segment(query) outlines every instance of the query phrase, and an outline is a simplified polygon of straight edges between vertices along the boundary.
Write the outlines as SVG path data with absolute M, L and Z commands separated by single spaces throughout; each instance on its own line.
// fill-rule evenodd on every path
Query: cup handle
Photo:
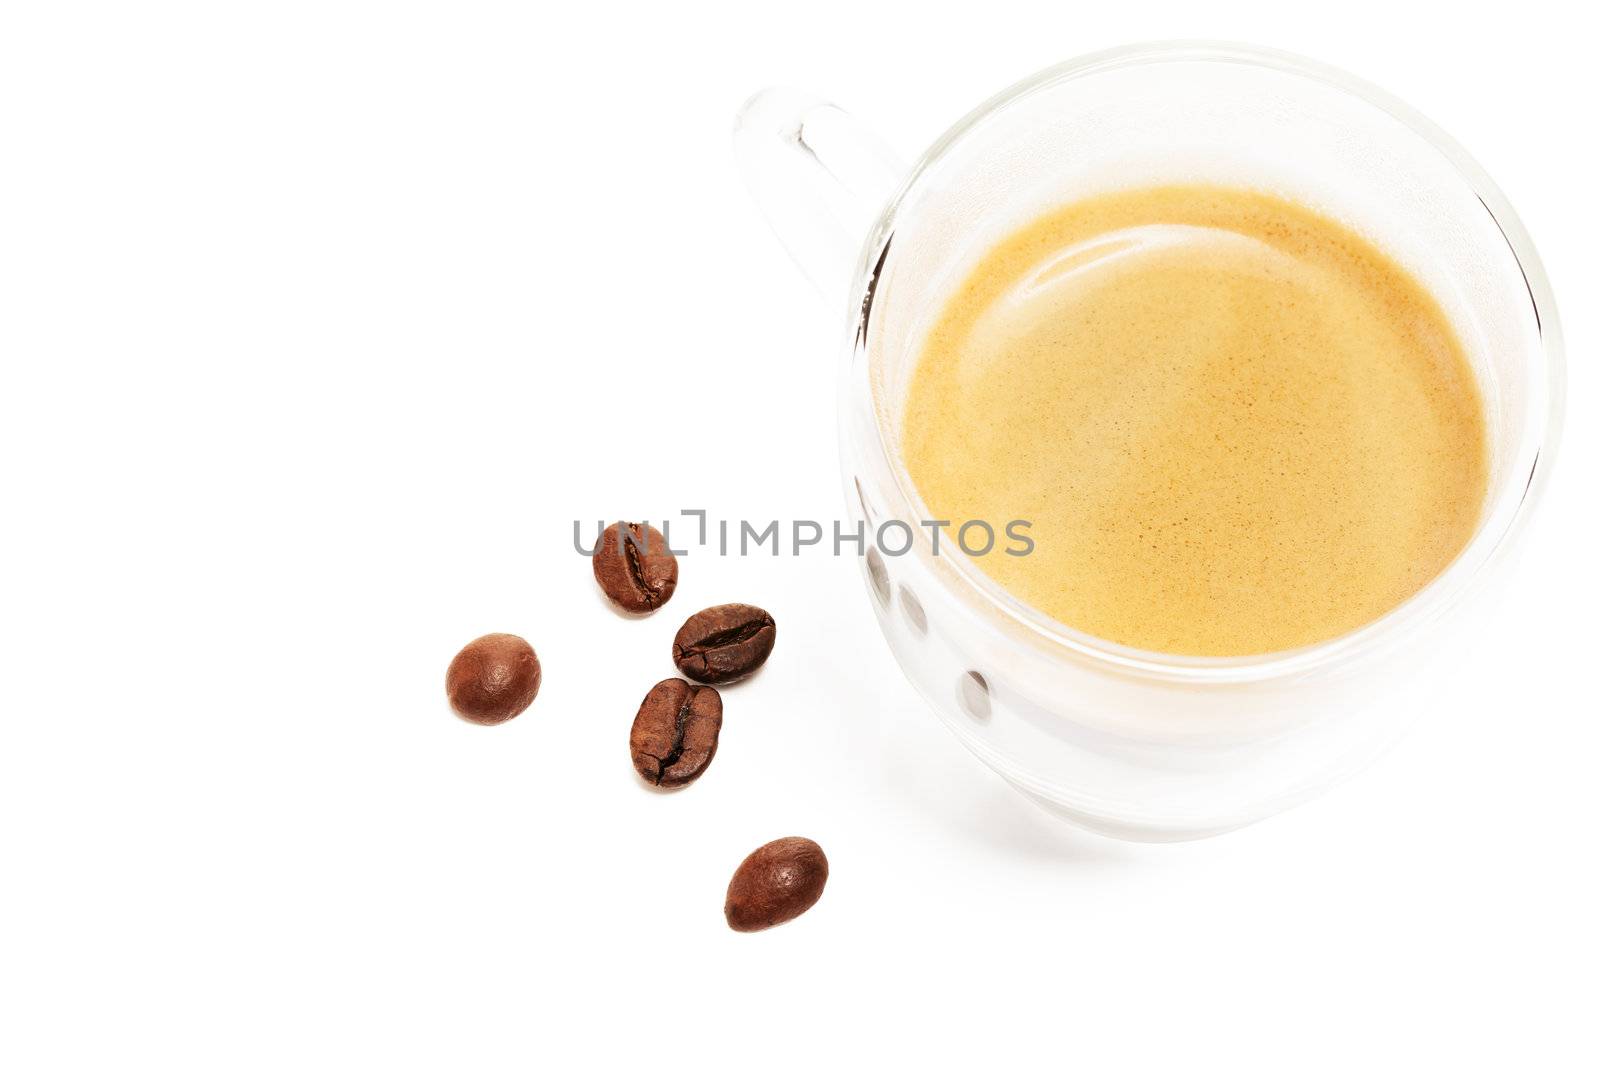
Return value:
M 734 150 L 745 183 L 761 212 L 805 277 L 831 308 L 844 302 L 854 267 L 870 227 L 903 177 L 906 169 L 879 138 L 834 104 L 795 89 L 775 87 L 758 92 L 741 107 L 734 128 Z

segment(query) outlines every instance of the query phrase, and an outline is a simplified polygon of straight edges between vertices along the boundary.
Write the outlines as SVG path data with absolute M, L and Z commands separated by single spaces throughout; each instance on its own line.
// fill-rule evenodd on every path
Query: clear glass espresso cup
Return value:
M 1361 768 L 1408 725 L 1427 677 L 1498 575 L 1548 476 L 1563 409 L 1562 351 L 1554 301 L 1534 246 L 1507 202 L 1482 169 L 1448 136 L 1394 97 L 1341 72 L 1290 54 L 1232 45 L 1158 43 L 1090 55 L 1041 72 L 988 101 L 950 128 L 908 172 L 846 115 L 826 102 L 787 90 L 767 90 L 746 104 L 735 130 L 735 147 L 750 190 L 803 271 L 846 316 L 840 400 L 840 451 L 849 511 L 870 529 L 895 528 L 862 556 L 863 572 L 889 647 L 930 707 L 974 754 L 1044 808 L 1101 833 L 1142 840 L 1179 840 L 1226 832 L 1290 807 Z M 1073 630 L 1013 597 L 960 551 L 934 550 L 927 511 L 898 456 L 903 397 L 924 337 L 952 289 L 1001 237 L 1056 206 L 1107 190 L 1179 182 L 1211 182 L 1275 192 L 1343 222 L 1385 250 L 1429 289 L 1452 320 L 1473 363 L 1485 402 L 1491 460 L 1489 492 L 1475 536 L 1451 566 L 1404 604 L 1372 623 L 1322 644 L 1250 657 L 1184 657 L 1122 646 Z

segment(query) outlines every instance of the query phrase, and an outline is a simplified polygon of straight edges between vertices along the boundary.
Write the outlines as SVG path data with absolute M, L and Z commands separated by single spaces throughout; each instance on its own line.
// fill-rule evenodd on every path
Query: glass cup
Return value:
M 846 318 L 839 416 L 841 460 L 850 515 L 868 524 L 862 568 L 884 635 L 902 668 L 936 714 L 974 754 L 1047 810 L 1102 833 L 1140 840 L 1181 840 L 1225 832 L 1290 807 L 1363 767 L 1410 722 L 1430 670 L 1445 669 L 1452 640 L 1503 565 L 1548 476 L 1564 404 L 1561 341 L 1553 297 L 1531 240 L 1497 187 L 1454 141 L 1402 102 L 1346 74 L 1296 56 L 1251 47 L 1179 43 L 1136 46 L 1095 54 L 1043 71 L 991 99 L 954 125 L 909 172 L 836 106 L 790 90 L 767 90 L 746 103 L 735 130 L 735 148 L 751 192 L 802 270 Z M 932 551 L 927 511 L 898 457 L 902 400 L 924 336 L 952 288 L 1002 236 L 1060 204 L 1123 187 L 1198 180 L 1272 190 L 1343 221 L 1380 246 L 1429 288 L 1455 325 L 1479 378 L 1490 432 L 1491 484 L 1479 528 L 1460 556 L 1423 590 L 1379 620 L 1322 644 L 1249 657 L 1185 657 L 1121 646 L 1069 628 L 1011 596 L 960 552 Z

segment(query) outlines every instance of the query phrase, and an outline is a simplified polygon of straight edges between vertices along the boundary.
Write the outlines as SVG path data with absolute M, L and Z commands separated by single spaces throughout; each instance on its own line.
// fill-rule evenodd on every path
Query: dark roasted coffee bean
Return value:
M 678 559 L 669 552 L 666 540 L 659 531 L 645 524 L 618 522 L 606 527 L 595 544 L 592 565 L 595 578 L 604 594 L 621 609 L 633 613 L 651 613 L 669 600 L 675 591 L 678 575 Z
M 774 645 L 776 629 L 774 620 L 766 611 L 748 604 L 726 604 L 705 609 L 691 616 L 680 629 L 674 639 L 673 659 L 680 672 L 697 681 L 713 683 L 733 681 L 752 673 L 766 661 Z
M 483 636 L 469 643 L 452 660 L 447 671 L 446 692 L 452 707 L 461 718 L 477 724 L 490 725 L 501 723 L 516 717 L 532 703 L 540 687 L 541 668 L 534 650 L 519 636 L 495 633 Z
M 749 855 L 738 868 L 729 884 L 725 906 L 725 916 L 730 927 L 737 931 L 757 931 L 794 919 L 812 907 L 821 896 L 829 874 L 827 858 L 817 843 L 805 837 L 786 837 L 768 843 Z
M 677 678 L 661 681 L 647 694 L 636 715 L 630 735 L 630 748 L 635 769 L 650 784 L 668 788 L 681 787 L 698 778 L 709 765 L 716 752 L 722 717 L 722 701 L 716 690 L 708 686 L 697 686 Z

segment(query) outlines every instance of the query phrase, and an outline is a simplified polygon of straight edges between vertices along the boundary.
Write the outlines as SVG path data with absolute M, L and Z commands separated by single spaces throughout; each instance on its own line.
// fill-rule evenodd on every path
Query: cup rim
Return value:
M 1565 396 L 1564 350 L 1553 292 L 1532 240 L 1504 194 L 1479 164 L 1444 130 L 1392 94 L 1338 68 L 1286 51 L 1235 42 L 1178 40 L 1140 43 L 1094 52 L 1044 69 L 995 94 L 959 119 L 924 152 L 881 212 L 860 254 L 852 291 L 858 320 L 851 323 L 854 336 L 864 323 L 879 262 L 906 200 L 926 174 L 986 118 L 1024 96 L 1064 81 L 1116 68 L 1175 61 L 1235 64 L 1265 68 L 1323 82 L 1387 113 L 1441 154 L 1473 192 L 1499 230 L 1523 276 L 1543 356 L 1544 405 L 1532 412 L 1536 421 L 1530 428 L 1531 454 L 1520 455 L 1499 501 L 1491 500 L 1480 527 L 1455 559 L 1425 586 L 1380 617 L 1342 635 L 1311 645 L 1247 656 L 1192 656 L 1157 652 L 1113 642 L 1066 625 L 1017 598 L 965 557 L 941 556 L 961 582 L 987 606 L 1023 626 L 1052 647 L 1120 670 L 1171 681 L 1232 684 L 1259 681 L 1331 666 L 1397 644 L 1435 620 L 1474 586 L 1490 564 L 1502 558 L 1546 485 L 1559 440 Z M 883 420 L 873 411 L 874 443 L 892 476 L 896 513 L 918 515 L 926 509 L 893 457 Z M 914 536 L 926 542 L 927 527 L 913 523 Z M 1514 486 L 1526 472 L 1520 496 Z

